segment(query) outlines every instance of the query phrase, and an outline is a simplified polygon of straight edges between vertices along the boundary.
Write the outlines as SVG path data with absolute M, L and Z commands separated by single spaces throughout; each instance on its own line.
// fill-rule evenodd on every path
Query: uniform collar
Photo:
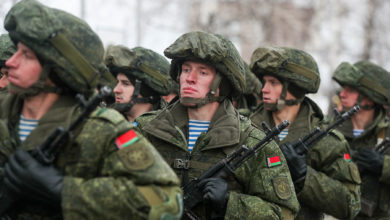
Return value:
M 37 126 L 31 133 L 23 143 L 26 149 L 33 149 L 43 142 L 58 126 L 62 126 L 64 129 L 68 128 L 70 124 L 73 120 L 71 119 L 76 115 L 75 110 L 78 105 L 74 98 L 66 96 L 59 96 L 58 100 L 57 100 L 43 117 L 39 121 Z M 10 106 L 7 108 L 1 108 L 5 110 L 3 117 L 8 117 L 9 121 L 8 123 L 9 129 L 13 131 L 12 136 L 18 140 L 17 127 L 19 120 L 23 102 L 24 101 L 17 96 L 13 95 L 8 97 L 7 102 L 10 105 L 3 105 L 6 106 Z
M 366 126 L 363 133 L 358 137 L 356 139 L 364 138 L 368 135 L 372 135 L 372 132 L 378 133 L 381 129 L 388 127 L 388 123 L 385 119 L 385 114 L 386 114 L 384 109 L 379 109 L 375 114 L 374 121 Z M 343 134 L 346 137 L 350 139 L 355 139 L 354 135 L 353 134 L 353 125 L 351 120 L 350 119 L 346 121 L 339 127 L 339 129 Z
M 296 140 L 296 138 L 308 133 L 316 127 L 322 119 L 323 115 L 319 107 L 309 98 L 305 97 L 301 104 L 297 117 L 291 124 L 289 128 L 289 132 L 287 137 L 281 143 L 287 142 L 291 142 Z M 252 121 L 257 127 L 262 129 L 260 123 L 264 121 L 271 127 L 275 127 L 275 122 L 273 121 L 272 112 L 265 110 L 263 104 L 260 104 L 253 114 L 249 117 Z
M 142 129 L 149 134 L 186 150 L 187 148 L 186 144 L 188 137 L 188 119 L 187 108 L 182 105 L 177 101 L 160 113 Z M 213 117 L 210 123 L 209 129 L 205 136 L 202 137 L 201 149 L 199 150 L 206 150 L 229 146 L 239 143 L 240 133 L 240 128 L 239 115 L 229 100 L 225 100 L 220 105 Z

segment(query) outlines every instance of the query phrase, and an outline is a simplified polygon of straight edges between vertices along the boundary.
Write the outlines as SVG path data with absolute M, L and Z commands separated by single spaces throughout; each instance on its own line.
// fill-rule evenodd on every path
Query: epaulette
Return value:
M 332 129 L 334 130 L 332 130 L 328 133 L 334 136 L 340 140 L 341 140 L 341 141 L 345 139 L 344 135 L 339 131 L 337 130 Z
M 126 120 L 122 114 L 121 114 L 117 111 L 113 109 L 107 108 L 98 108 L 91 114 L 90 118 L 97 118 L 106 120 L 116 125 Z

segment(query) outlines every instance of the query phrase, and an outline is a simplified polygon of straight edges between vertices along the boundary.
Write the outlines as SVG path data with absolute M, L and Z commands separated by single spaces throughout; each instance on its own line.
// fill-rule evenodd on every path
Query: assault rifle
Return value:
M 361 108 L 357 105 L 350 110 L 342 114 L 338 113 L 335 109 L 336 115 L 336 120 L 331 124 L 324 130 L 322 130 L 318 127 L 316 128 L 308 134 L 300 138 L 294 142 L 292 143 L 286 143 L 281 146 L 282 149 L 283 145 L 291 144 L 296 152 L 300 155 L 306 154 L 311 147 L 320 140 L 324 137 L 333 129 L 340 125 L 345 121 L 347 120 L 359 110 Z
M 191 210 L 198 204 L 203 201 L 203 195 L 202 190 L 197 184 L 204 179 L 210 178 L 212 177 L 225 178 L 233 174 L 235 170 L 240 166 L 248 159 L 254 155 L 256 151 L 260 149 L 268 143 L 285 128 L 289 125 L 289 121 L 284 121 L 276 126 L 271 130 L 265 122 L 262 123 L 266 136 L 252 148 L 249 148 L 243 145 L 225 158 L 220 161 L 211 167 L 203 173 L 197 178 L 186 184 L 183 188 L 184 211 L 185 215 L 191 219 L 199 219 Z
M 82 108 L 82 112 L 74 122 L 72 122 L 68 129 L 65 129 L 61 126 L 57 127 L 48 137 L 44 142 L 35 149 L 30 152 L 31 155 L 41 163 L 47 165 L 51 164 L 55 159 L 57 154 L 62 147 L 64 147 L 69 140 L 73 135 L 73 131 L 83 124 L 88 118 L 91 113 L 98 107 L 102 100 L 111 94 L 111 87 L 103 86 L 96 95 L 92 97 L 90 101 L 86 101 L 83 95 L 79 94 L 77 95 L 77 99 L 78 99 Z M 13 198 L 9 193 L 5 191 L 3 186 L 0 185 L 0 217 L 7 219 L 3 215 L 6 211 L 12 204 L 18 198 Z
M 361 200 L 361 213 L 368 216 L 368 217 L 372 217 L 377 205 L 376 202 L 370 200 L 365 198 L 362 195 Z M 382 154 L 390 147 L 390 138 L 388 137 L 386 137 L 382 142 L 374 147 L 374 150 L 379 153 Z M 378 186 L 379 188 L 379 185 Z

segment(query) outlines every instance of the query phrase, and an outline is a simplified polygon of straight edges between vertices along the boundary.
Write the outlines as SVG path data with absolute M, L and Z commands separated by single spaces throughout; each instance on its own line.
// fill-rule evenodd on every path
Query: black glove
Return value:
M 287 161 L 288 165 L 291 175 L 293 181 L 297 192 L 303 187 L 303 183 L 305 179 L 307 170 L 306 159 L 306 154 L 302 155 L 297 154 L 297 153 L 291 144 L 287 143 L 288 144 L 284 144 L 280 147 Z M 298 183 L 301 186 L 297 187 Z
M 5 214 L 7 211 L 17 200 L 18 199 L 16 195 L 11 194 L 10 190 L 8 190 L 3 184 L 1 185 L 0 186 L 0 219 L 7 219 Z
M 355 161 L 358 166 L 360 171 L 362 172 L 367 171 L 375 175 L 379 176 L 381 175 L 384 161 L 384 156 L 381 154 L 372 149 L 364 148 L 360 150 L 359 149 L 358 153 L 353 156 L 353 160 Z
M 27 152 L 24 150 L 19 148 L 11 155 L 9 160 L 5 167 L 5 172 L 4 183 L 6 188 L 10 190 L 14 194 L 18 195 L 23 198 L 24 197 L 33 201 L 36 201 L 52 205 L 59 208 L 61 204 L 61 193 L 63 182 L 63 175 L 52 165 L 42 165 Z
M 211 213 L 211 218 L 214 219 L 223 219 L 225 215 L 226 211 L 227 204 L 229 197 L 228 186 L 227 182 L 223 179 L 219 178 L 210 178 L 200 181 L 198 184 L 200 188 L 203 188 L 203 201 L 206 205 L 210 204 L 212 212 Z

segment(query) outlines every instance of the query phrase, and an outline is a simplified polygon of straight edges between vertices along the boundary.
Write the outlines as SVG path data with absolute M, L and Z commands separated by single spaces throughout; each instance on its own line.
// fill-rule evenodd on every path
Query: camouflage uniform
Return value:
M 154 145 L 180 177 L 183 185 L 197 177 L 203 172 L 242 145 L 252 147 L 265 136 L 263 132 L 253 127 L 248 119 L 240 115 L 227 97 L 221 102 L 210 123 L 209 130 L 199 136 L 191 153 L 188 150 L 188 133 L 189 129 L 187 107 L 183 106 L 181 101 L 177 101 L 163 110 L 147 113 L 136 119 L 142 132 Z M 225 219 L 292 219 L 297 212 L 299 208 L 286 162 L 277 146 L 274 142 L 270 142 L 253 157 L 236 170 L 233 175 L 227 179 L 230 193 L 226 210 Z M 229 77 L 229 81 L 233 84 L 233 94 L 240 94 L 246 84 L 240 74 L 244 74 L 242 61 L 233 45 L 225 39 L 216 35 L 200 32 L 191 32 L 181 36 L 178 40 L 165 50 L 165 54 L 172 59 L 171 68 L 171 76 L 175 79 L 180 72 L 180 63 L 187 58 L 197 60 L 201 59 L 211 61 L 219 73 Z M 273 167 L 267 167 L 267 158 L 280 156 L 281 165 Z M 200 203 L 193 211 L 202 219 L 206 218 L 205 210 L 206 206 Z M 230 68 L 237 68 L 235 72 L 230 72 Z M 185 162 L 180 166 L 177 162 Z
M 166 58 L 151 50 L 141 47 L 136 47 L 132 49 L 129 49 L 124 46 L 117 45 L 117 46 L 112 45 L 108 47 L 105 53 L 105 63 L 110 70 L 111 73 L 115 76 L 120 73 L 124 74 L 131 81 L 135 88 L 130 103 L 115 103 L 113 107 L 125 115 L 130 110 L 132 106 L 138 103 L 150 103 L 154 105 L 152 110 L 156 110 L 166 106 L 166 102 L 160 96 L 166 95 L 171 91 L 172 81 L 168 74 L 169 70 L 169 63 Z M 139 93 L 143 96 L 142 98 L 138 97 Z
M 358 103 L 364 95 L 375 102 L 376 107 L 373 122 L 366 126 L 363 133 L 355 138 L 353 134 L 353 128 L 351 119 L 344 123 L 339 129 L 344 135 L 353 151 L 357 151 L 364 148 L 372 148 L 382 142 L 385 137 L 390 137 L 390 127 L 385 110 L 381 105 L 390 104 L 388 93 L 390 76 L 388 72 L 382 68 L 368 61 L 361 61 L 352 65 L 345 62 L 339 65 L 334 74 L 333 79 L 337 81 L 341 86 L 347 85 L 356 89 L 359 93 Z M 380 176 L 373 176 L 368 173 L 361 173 L 362 181 L 361 192 L 362 190 L 362 209 L 356 219 L 386 219 L 390 217 L 390 149 L 384 152 L 384 159 L 383 168 Z M 363 214 L 365 208 L 365 204 L 373 204 L 375 208 L 372 217 L 370 218 Z
M 13 219 L 172 219 L 179 219 L 181 214 L 181 198 L 178 178 L 151 144 L 142 136 L 133 130 L 133 126 L 126 121 L 123 116 L 113 110 L 98 107 L 83 125 L 77 128 L 63 148 L 59 152 L 54 162 L 54 166 L 63 176 L 60 206 L 39 202 L 39 198 L 33 201 L 27 199 L 27 192 L 7 211 L 8 215 Z M 74 56 L 80 56 L 86 61 L 81 69 L 88 71 L 96 68 L 101 74 L 105 69 L 103 62 L 103 46 L 99 38 L 85 22 L 65 12 L 45 6 L 33 0 L 23 0 L 13 6 L 6 16 L 5 27 L 14 41 L 23 43 L 33 50 L 40 58 L 41 62 L 51 61 L 55 68 L 67 67 L 48 74 L 56 74 L 66 88 L 74 92 L 89 95 L 93 87 L 85 74 L 80 71 L 80 59 L 72 60 L 66 54 L 65 48 L 69 49 Z M 0 189 L 4 189 L 7 174 L 5 166 L 10 156 L 21 149 L 28 151 L 34 149 L 44 141 L 54 129 L 60 126 L 67 128 L 81 113 L 80 107 L 72 94 L 60 93 L 58 99 L 39 121 L 38 125 L 22 143 L 17 132 L 23 101 L 20 94 L 12 94 L 8 95 L 1 109 L 0 132 Z M 114 143 L 127 132 L 133 133 L 134 141 L 130 146 L 119 149 L 119 145 Z M 58 33 L 54 37 L 47 33 Z M 0 200 L 5 195 L 0 192 Z M 50 41 L 49 36 L 55 38 Z M 73 44 L 73 49 L 68 47 Z
M 5 61 L 12 56 L 16 49 L 15 46 L 9 37 L 8 34 L 2 34 L 0 37 L 0 68 L 3 67 L 5 67 Z M 0 105 L 1 107 L 1 102 L 4 97 L 7 93 L 6 87 L 2 89 L 0 89 Z M 1 76 L 0 78 L 1 80 Z
M 302 186 L 302 190 L 297 194 L 301 209 L 296 219 L 324 219 L 323 212 L 332 215 L 338 218 L 351 219 L 358 213 L 360 206 L 359 185 L 360 179 L 356 165 L 344 159 L 344 155 L 349 153 L 349 147 L 344 138 L 339 132 L 334 131 L 317 143 L 308 151 L 306 159 L 307 169 L 306 178 Z M 317 66 L 311 56 L 304 52 L 296 49 L 267 47 L 257 49 L 252 56 L 251 65 L 251 69 L 261 80 L 264 75 L 277 76 L 284 84 L 293 82 L 299 84 L 299 88 L 313 92 L 318 88 L 319 80 L 315 80 L 306 78 L 301 73 L 303 69 L 313 70 L 319 76 Z M 322 127 L 324 117 L 319 107 L 308 97 L 304 97 L 301 104 L 297 117 L 290 125 L 287 136 L 281 141 L 277 141 L 281 144 L 288 142 L 292 143 L 317 127 Z M 265 110 L 263 102 L 258 107 L 250 117 L 253 123 L 259 126 L 265 120 L 270 126 L 275 124 L 272 115 L 272 111 Z M 286 67 L 287 62 L 295 67 L 295 69 L 281 68 L 271 69 L 283 63 Z M 294 81 L 294 74 L 296 78 Z

